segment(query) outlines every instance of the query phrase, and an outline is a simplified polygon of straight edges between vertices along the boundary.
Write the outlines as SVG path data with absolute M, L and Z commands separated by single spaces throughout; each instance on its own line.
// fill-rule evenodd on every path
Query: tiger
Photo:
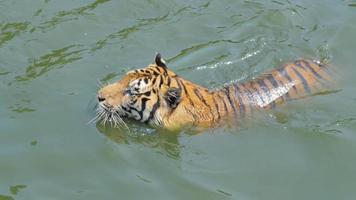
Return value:
M 253 79 L 241 83 L 235 82 L 225 85 L 218 89 L 210 90 L 183 78 L 168 68 L 166 63 L 159 53 L 155 55 L 154 64 L 149 64 L 146 68 L 138 69 L 127 72 L 121 79 L 114 83 L 102 87 L 97 94 L 98 107 L 97 112 L 97 119 L 103 122 L 104 124 L 109 123 L 116 125 L 126 125 L 123 119 L 129 118 L 152 126 L 170 130 L 177 130 L 190 127 L 210 128 L 229 120 L 238 120 L 258 110 L 271 109 L 288 101 L 303 98 L 324 92 L 328 87 L 328 85 L 334 81 L 327 65 L 320 62 L 307 59 L 300 59 L 286 63 L 279 67 L 262 74 Z

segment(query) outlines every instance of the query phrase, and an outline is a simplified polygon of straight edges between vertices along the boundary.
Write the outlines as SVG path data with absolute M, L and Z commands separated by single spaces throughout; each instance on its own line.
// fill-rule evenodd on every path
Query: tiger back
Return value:
M 242 83 L 235 83 L 225 88 L 225 94 L 231 96 L 233 92 L 233 100 L 231 105 L 237 113 L 248 113 L 255 109 L 260 109 L 273 108 L 277 105 L 288 101 L 307 97 L 308 96 L 316 95 L 330 90 L 335 83 L 328 67 L 318 62 L 309 60 L 302 59 L 287 63 L 280 67 L 269 72 L 259 76 L 253 80 Z
M 98 119 L 107 122 L 116 122 L 125 123 L 122 119 L 128 117 L 158 127 L 166 128 L 171 130 L 189 127 L 211 127 L 226 121 L 231 120 L 237 121 L 257 110 L 268 109 L 274 108 L 278 105 L 288 101 L 298 99 L 317 94 L 327 91 L 334 82 L 333 77 L 327 66 L 315 61 L 301 59 L 294 62 L 287 63 L 282 66 L 251 80 L 241 83 L 234 83 L 217 90 L 210 90 L 194 83 L 179 76 L 167 67 L 165 62 L 158 53 L 155 59 L 155 63 L 143 69 L 131 71 L 119 81 L 104 87 L 99 91 L 98 96 L 99 103 L 98 110 Z

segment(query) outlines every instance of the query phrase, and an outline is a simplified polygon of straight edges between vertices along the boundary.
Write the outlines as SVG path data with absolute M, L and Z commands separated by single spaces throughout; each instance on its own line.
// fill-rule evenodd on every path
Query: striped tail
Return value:
M 225 87 L 225 90 L 229 92 L 230 95 L 234 94 L 233 102 L 236 111 L 242 113 L 247 113 L 253 109 L 269 108 L 273 108 L 278 104 L 280 104 L 290 100 L 298 99 L 330 91 L 330 88 L 334 85 L 334 81 L 331 75 L 328 67 L 317 62 L 306 60 L 298 60 L 292 63 L 288 63 L 279 68 L 275 69 L 268 73 L 258 77 L 255 79 L 242 83 L 237 83 Z

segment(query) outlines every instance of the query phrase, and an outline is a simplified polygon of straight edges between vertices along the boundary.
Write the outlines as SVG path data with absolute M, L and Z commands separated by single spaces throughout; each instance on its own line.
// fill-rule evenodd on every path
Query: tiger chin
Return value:
M 97 96 L 98 100 L 97 119 L 105 123 L 121 126 L 127 126 L 122 118 L 130 118 L 153 126 L 171 130 L 176 130 L 189 127 L 206 128 L 215 126 L 230 121 L 235 121 L 241 119 L 257 110 L 272 108 L 287 101 L 302 98 L 324 92 L 328 90 L 329 86 L 333 81 L 327 66 L 315 61 L 301 59 L 293 62 L 287 63 L 254 79 L 241 83 L 234 83 L 217 90 L 210 90 L 185 79 L 176 74 L 168 68 L 166 62 L 162 59 L 160 54 L 157 54 L 154 63 L 147 66 L 146 68 L 130 71 L 118 81 L 103 87 L 98 92 Z

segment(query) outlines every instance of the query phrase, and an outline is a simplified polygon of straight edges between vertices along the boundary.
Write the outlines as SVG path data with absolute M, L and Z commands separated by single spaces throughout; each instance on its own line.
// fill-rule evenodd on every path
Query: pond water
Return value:
M 356 2 L 351 0 L 336 1 L 332 0 L 210 0 L 150 0 L 144 1 L 120 0 L 61 1 L 45 0 L 0 0 L 0 200 L 77 199 L 259 199 L 356 199 L 356 193 L 356 73 L 355 62 L 356 40 Z M 250 119 L 248 125 L 237 128 L 225 128 L 211 129 L 197 135 L 184 132 L 177 134 L 165 133 L 137 123 L 129 123 L 131 131 L 120 130 L 88 123 L 94 114 L 95 98 L 100 82 L 112 82 L 119 79 L 126 71 L 147 65 L 152 62 L 156 52 L 160 52 L 166 59 L 169 67 L 185 78 L 210 88 L 216 88 L 232 81 L 244 81 L 285 62 L 302 57 L 324 60 L 335 66 L 342 91 L 293 102 L 276 110 L 266 112 Z

